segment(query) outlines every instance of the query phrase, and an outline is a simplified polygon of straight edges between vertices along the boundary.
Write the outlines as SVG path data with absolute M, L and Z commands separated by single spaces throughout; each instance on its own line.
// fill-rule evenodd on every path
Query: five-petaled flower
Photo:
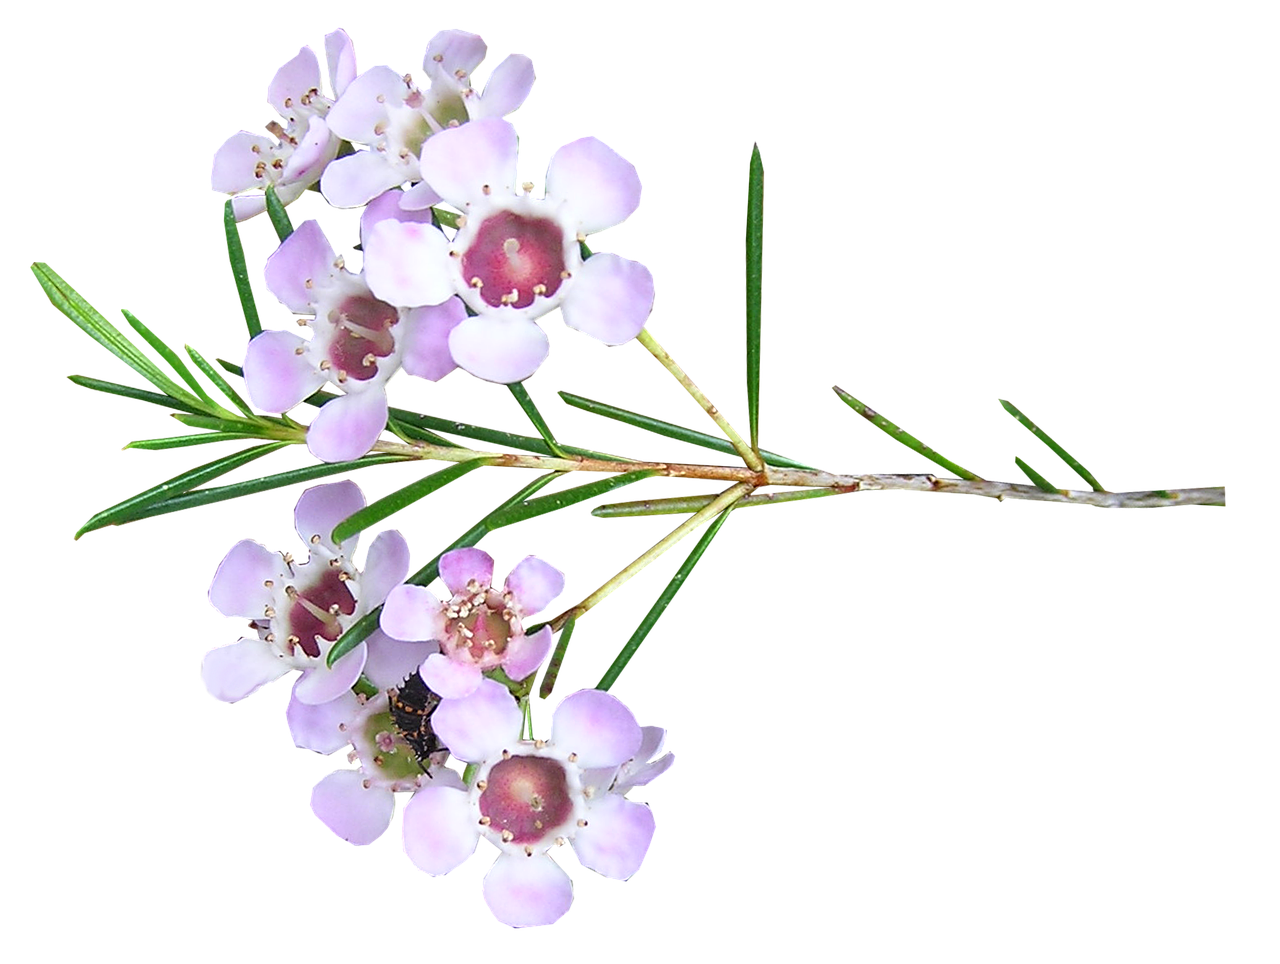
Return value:
M 613 696 L 596 690 L 582 690 L 565 699 L 554 713 L 550 740 L 520 740 L 522 713 L 504 686 L 485 679 L 468 698 L 443 701 L 433 717 L 434 731 L 455 757 L 475 765 L 474 781 L 468 789 L 431 785 L 418 790 L 404 812 L 405 851 L 419 868 L 434 875 L 446 874 L 467 860 L 482 835 L 502 852 L 484 880 L 483 893 L 497 919 L 512 926 L 548 925 L 561 917 L 572 903 L 572 881 L 548 853 L 570 840 L 581 864 L 608 877 L 625 880 L 639 869 L 655 831 L 654 819 L 648 807 L 624 798 L 632 784 L 619 777 L 619 770 L 645 751 L 653 752 L 661 738 L 660 730 L 642 731 L 629 710 Z M 670 765 L 670 756 L 651 764 L 637 765 L 648 780 Z
M 416 642 L 435 640 L 441 651 L 427 657 L 421 668 L 422 678 L 432 690 L 447 700 L 469 696 L 481 682 L 482 674 L 500 667 L 511 680 L 522 680 L 536 670 L 550 650 L 552 633 L 549 625 L 526 637 L 521 620 L 544 609 L 564 588 L 564 575 L 535 556 L 527 556 L 508 574 L 502 591 L 493 587 L 494 559 L 476 548 L 463 548 L 444 553 L 439 562 L 439 575 L 453 595 L 444 604 L 424 587 L 406 584 L 393 589 L 387 597 L 380 619 L 381 630 L 393 639 Z
M 317 705 L 343 697 L 364 670 L 376 685 L 395 685 L 427 655 L 420 646 L 413 651 L 377 632 L 329 666 L 326 659 L 337 638 L 365 613 L 381 603 L 390 589 L 402 581 L 408 570 L 408 547 L 398 531 L 382 532 L 372 543 L 362 572 L 350 563 L 359 538 L 355 535 L 337 544 L 330 537 L 336 525 L 365 506 L 364 496 L 354 482 L 346 481 L 309 488 L 301 495 L 295 510 L 295 527 L 310 553 L 301 563 L 288 553 L 276 553 L 249 539 L 238 542 L 221 562 L 209 590 L 209 599 L 222 614 L 250 619 L 256 635 L 207 653 L 201 673 L 212 696 L 234 702 L 293 669 L 302 671 L 292 694 L 298 703 Z
M 514 128 L 504 120 L 488 117 L 436 134 L 422 145 L 420 175 L 445 200 L 463 212 L 453 240 L 422 220 L 390 217 L 373 224 L 365 239 L 365 275 L 373 294 L 391 304 L 410 307 L 442 304 L 459 295 L 474 313 L 451 331 L 447 342 L 452 362 L 483 379 L 504 383 L 519 382 L 532 374 L 546 357 L 550 342 L 534 319 L 559 307 L 567 324 L 610 345 L 622 344 L 639 334 L 653 309 L 653 276 L 643 265 L 612 254 L 596 254 L 584 260 L 579 246 L 586 236 L 623 222 L 638 206 L 641 186 L 634 167 L 597 139 L 586 137 L 559 148 L 549 164 L 544 198 L 532 198 L 533 183 L 516 186 L 518 141 Z
M 322 94 L 319 63 L 310 48 L 303 47 L 296 56 L 278 70 L 268 88 L 268 101 L 284 120 L 284 125 L 274 119 L 265 126 L 271 137 L 241 131 L 229 138 L 215 154 L 211 181 L 213 190 L 234 195 L 232 203 L 238 221 L 265 211 L 265 188 L 273 185 L 280 200 L 286 205 L 300 196 L 309 187 L 317 183 L 340 149 L 341 139 L 329 126 L 326 118 L 335 102 Z M 352 42 L 341 28 L 325 37 L 330 80 L 335 96 L 340 98 L 355 77 L 355 57 Z
M 447 349 L 448 334 L 465 316 L 465 307 L 456 297 L 437 305 L 405 310 L 374 297 L 361 277 L 346 270 L 315 221 L 308 221 L 299 226 L 268 259 L 266 270 L 267 287 L 290 309 L 305 317 L 298 323 L 312 327 L 310 342 L 285 331 L 265 331 L 254 337 L 248 346 L 244 368 L 246 386 L 253 403 L 266 412 L 288 412 L 327 381 L 346 393 L 322 406 L 308 427 L 308 449 L 323 461 L 344 461 L 364 455 L 373 446 L 387 422 L 388 408 L 385 384 L 398 368 L 435 381 L 455 368 Z

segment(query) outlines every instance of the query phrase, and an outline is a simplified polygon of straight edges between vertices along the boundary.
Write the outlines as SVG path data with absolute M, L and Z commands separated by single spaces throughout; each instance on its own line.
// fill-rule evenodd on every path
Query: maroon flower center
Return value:
M 469 248 L 462 254 L 461 267 L 466 283 L 477 288 L 484 303 L 494 307 L 505 305 L 523 308 L 532 304 L 536 296 L 548 297 L 555 294 L 566 275 L 564 255 L 564 233 L 560 226 L 550 220 L 502 211 L 487 218 L 481 223 Z
M 287 585 L 285 591 L 289 604 L 285 614 L 286 650 L 291 653 L 295 645 L 311 658 L 319 657 L 321 653 L 319 638 L 332 642 L 341 634 L 342 628 L 338 621 L 338 615 L 352 616 L 356 605 L 355 600 L 347 585 L 343 573 L 338 569 L 326 566 L 320 573 L 319 579 L 309 586 Z
M 558 761 L 544 757 L 514 756 L 496 763 L 490 770 L 479 803 L 481 815 L 488 818 L 490 828 L 500 833 L 505 841 L 520 844 L 535 843 L 567 820 L 573 809 L 564 768 Z
M 392 306 L 369 295 L 355 295 L 346 298 L 329 313 L 329 320 L 337 327 L 329 348 L 329 360 L 338 373 L 339 380 L 349 377 L 362 381 L 377 375 L 377 359 L 391 355 L 395 346 L 391 329 L 399 320 L 398 311 Z

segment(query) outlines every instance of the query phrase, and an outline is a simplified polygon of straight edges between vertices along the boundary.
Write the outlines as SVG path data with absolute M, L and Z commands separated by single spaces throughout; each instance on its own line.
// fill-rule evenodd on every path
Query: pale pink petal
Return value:
M 427 772 L 432 782 L 428 785 L 437 788 L 445 787 L 460 790 L 466 790 L 465 784 L 457 772 L 445 766 L 431 766 Z
M 440 304 L 455 294 L 454 280 L 449 262 L 448 242 L 437 228 L 429 224 L 386 219 L 374 224 L 364 243 L 364 275 L 370 289 L 378 298 L 397 306 L 411 307 Z
M 486 185 L 493 194 L 509 194 L 515 190 L 518 141 L 514 127 L 499 118 L 485 118 L 445 130 L 428 138 L 421 151 L 420 166 L 421 176 L 448 202 L 462 209 L 482 196 Z
M 441 202 L 442 198 L 427 182 L 422 181 L 401 193 L 399 203 L 404 212 L 423 213 L 429 221 L 429 208 Z
M 430 224 L 432 215 L 429 210 L 417 211 L 401 209 L 400 200 L 406 192 L 393 189 L 384 192 L 369 202 L 361 216 L 360 233 L 363 245 L 367 245 L 369 235 L 374 225 L 381 221 L 389 219 L 401 221 L 417 222 Z
M 379 534 L 369 549 L 359 582 L 360 601 L 366 610 L 382 604 L 391 589 L 402 583 L 409 570 L 410 553 L 406 541 L 398 531 L 390 530 Z
M 428 590 L 420 586 L 407 584 L 394 587 L 386 597 L 380 618 L 380 628 L 395 640 L 412 641 L 442 640 L 446 631 L 441 602 Z
M 518 109 L 527 97 L 535 80 L 535 76 L 532 61 L 524 55 L 512 54 L 502 61 L 492 72 L 477 103 L 474 97 L 468 101 L 469 115 L 474 119 L 489 117 L 501 117 Z
M 340 28 L 325 36 L 325 47 L 330 81 L 336 97 L 341 97 L 356 75 L 356 65 L 354 47 L 346 31 Z
M 555 711 L 552 722 L 552 740 L 560 749 L 577 754 L 579 765 L 586 768 L 616 766 L 634 757 L 642 741 L 642 733 L 631 711 L 618 700 L 607 693 L 592 689 L 584 689 L 566 698 Z
M 405 853 L 418 868 L 432 875 L 446 874 L 460 865 L 474 852 L 479 836 L 478 826 L 473 819 L 467 791 L 442 785 L 429 785 L 415 793 L 404 810 L 403 825 Z
M 331 754 L 349 742 L 348 737 L 340 727 L 353 719 L 360 706 L 358 699 L 350 690 L 346 690 L 335 699 L 321 704 L 312 705 L 301 702 L 292 694 L 286 713 L 288 727 L 297 747 L 309 749 L 321 754 Z
M 573 899 L 572 879 L 547 855 L 529 857 L 505 853 L 500 856 L 484 879 L 483 891 L 486 902 L 498 920 L 513 927 L 536 926 L 554 923 L 568 911 Z
M 225 193 L 235 193 L 257 187 L 265 186 L 265 179 L 257 175 L 257 166 L 262 160 L 262 155 L 254 150 L 255 146 L 262 152 L 273 150 L 275 142 L 266 137 L 242 131 L 229 137 L 214 155 L 211 184 L 214 191 Z
M 328 283 L 335 270 L 335 253 L 315 220 L 308 220 L 297 227 L 267 260 L 265 270 L 267 287 L 284 304 L 297 314 L 314 312 L 315 296 L 314 288 Z
M 456 594 L 471 590 L 470 583 L 474 581 L 480 588 L 492 585 L 494 562 L 491 556 L 482 550 L 471 547 L 452 550 L 443 554 L 438 565 L 439 575 L 451 592 Z
M 340 770 L 330 774 L 313 787 L 311 806 L 316 816 L 338 836 L 354 845 L 367 845 L 380 837 L 390 825 L 395 807 L 393 791 L 383 787 L 364 788 L 362 774 L 356 770 Z
M 392 638 L 380 630 L 376 630 L 364 641 L 369 653 L 362 673 L 378 689 L 400 686 L 432 654 L 438 651 L 438 645 L 434 641 L 420 642 L 404 642 Z
M 510 641 L 502 669 L 510 679 L 518 681 L 524 679 L 537 670 L 551 649 L 552 633 L 550 626 L 545 626 L 531 636 L 516 636 Z
M 467 76 L 483 61 L 488 47 L 478 35 L 455 29 L 439 31 L 429 42 L 424 57 L 424 70 L 430 75 L 442 72 L 448 76 L 456 79 L 458 70 Z
M 522 560 L 506 578 L 505 589 L 511 593 L 523 616 L 530 616 L 542 610 L 563 591 L 565 580 L 564 574 L 537 557 L 531 555 Z
M 592 255 L 576 272 L 573 286 L 561 309 L 565 324 L 610 345 L 620 345 L 634 338 L 643 328 L 652 310 L 654 299 L 654 286 L 651 273 L 643 264 L 606 253 Z
M 653 815 L 647 806 L 626 800 L 617 794 L 608 793 L 594 797 L 588 810 L 587 825 L 578 829 L 572 841 L 576 855 L 583 865 L 609 878 L 624 880 L 633 875 L 640 867 L 654 834 L 655 826 Z
M 438 381 L 457 367 L 449 351 L 448 342 L 450 333 L 466 318 L 466 310 L 462 300 L 454 296 L 440 305 L 413 308 L 402 321 L 403 330 L 401 335 L 403 346 L 402 367 L 412 375 Z
M 314 705 L 328 702 L 338 698 L 354 684 L 361 674 L 367 655 L 367 646 L 363 641 L 331 667 L 326 666 L 323 661 L 303 672 L 294 687 L 294 696 L 301 702 Z
M 328 164 L 321 178 L 321 191 L 327 201 L 335 207 L 346 208 L 360 206 L 382 193 L 401 184 L 405 177 L 403 169 L 389 164 L 381 152 L 371 150 L 357 152 L 337 159 Z
M 636 786 L 646 785 L 668 770 L 674 761 L 674 754 L 669 752 L 664 755 L 650 762 L 631 768 L 624 766 L 616 779 L 613 792 L 623 796 Z
M 333 530 L 338 524 L 365 507 L 365 498 L 358 485 L 350 480 L 313 486 L 304 491 L 296 504 L 294 512 L 295 530 L 304 543 L 312 546 L 314 537 L 319 536 L 318 542 L 335 552 L 354 553 L 358 540 L 358 534 L 350 537 L 340 546 L 334 543 L 331 537 Z
M 309 91 L 320 87 L 321 78 L 318 60 L 310 48 L 303 47 L 296 56 L 281 67 L 274 76 L 268 88 L 268 102 L 283 116 L 290 118 L 294 116 L 294 109 Z
M 318 180 L 324 167 L 336 153 L 338 142 L 332 137 L 324 119 L 314 115 L 309 119 L 307 129 L 289 157 L 281 176 L 282 181 L 303 185 L 308 185 Z M 285 198 L 281 197 L 282 202 L 286 203 Z
M 378 66 L 361 74 L 352 81 L 325 117 L 329 128 L 341 137 L 355 143 L 371 143 L 381 137 L 374 127 L 388 118 L 387 104 L 402 105 L 408 90 L 401 75 L 385 66 Z
M 550 163 L 546 180 L 546 197 L 564 202 L 577 220 L 579 229 L 586 234 L 595 233 L 622 222 L 639 206 L 641 184 L 634 166 L 596 138 L 586 137 L 559 148 Z
M 479 668 L 476 664 L 453 659 L 438 653 L 427 657 L 420 669 L 422 679 L 430 689 L 446 700 L 459 699 L 469 696 L 474 692 L 483 677 Z
M 209 598 L 214 607 L 225 616 L 254 619 L 263 617 L 265 608 L 270 602 L 271 593 L 264 583 L 278 578 L 282 565 L 282 557 L 252 540 L 243 540 L 234 545 L 219 565 L 209 589 Z
M 325 462 L 337 462 L 357 459 L 370 451 L 385 427 L 389 410 L 385 390 L 379 384 L 355 393 L 341 396 L 323 405 L 310 424 L 307 434 L 307 446 L 312 455 Z
M 534 373 L 549 353 L 549 340 L 540 327 L 533 322 L 519 317 L 503 317 L 491 314 L 483 314 L 466 319 L 451 332 L 449 338 L 449 351 L 456 363 L 474 375 L 489 381 L 506 384 L 522 381 Z
M 202 678 L 210 694 L 223 701 L 235 702 L 245 697 L 264 684 L 280 677 L 290 669 L 273 647 L 259 639 L 245 638 L 234 644 L 213 650 L 206 654 L 201 667 Z
M 483 678 L 475 691 L 467 697 L 442 701 L 432 716 L 432 727 L 439 738 L 460 761 L 476 763 L 489 759 L 518 744 L 523 717 L 518 705 L 504 685 Z
M 232 198 L 233 211 L 236 222 L 241 222 L 265 212 L 265 197 L 261 192 L 247 195 L 243 195 Z
M 327 380 L 306 355 L 306 341 L 291 333 L 282 331 L 264 331 L 253 338 L 247 347 L 244 365 L 244 379 L 251 403 L 260 410 L 271 413 L 282 413 L 290 410 L 318 389 Z

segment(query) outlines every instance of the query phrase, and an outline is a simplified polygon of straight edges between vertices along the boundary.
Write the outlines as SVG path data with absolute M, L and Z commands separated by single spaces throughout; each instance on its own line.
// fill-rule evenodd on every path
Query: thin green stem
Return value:
M 763 470 L 764 465 L 759 455 L 743 439 L 718 409 L 700 389 L 667 351 L 658 343 L 649 330 L 644 328 L 636 339 L 678 381 L 720 428 L 748 467 L 758 472 Z
M 570 618 L 561 629 L 556 647 L 546 668 L 539 690 L 540 699 L 547 699 L 553 690 L 563 663 L 572 634 L 576 625 L 576 620 Z
M 715 501 L 716 494 L 700 496 L 693 496 L 657 499 L 608 504 L 595 507 L 591 514 L 598 518 L 615 518 L 694 513 Z M 858 491 L 852 488 L 813 488 L 764 493 L 754 493 L 744 497 L 735 504 L 735 510 L 747 507 L 807 500 Z
M 763 254 L 764 172 L 758 145 L 753 145 L 749 168 L 749 182 L 746 226 L 746 370 L 751 446 L 752 450 L 759 451 L 759 387 L 761 347 L 762 261 Z

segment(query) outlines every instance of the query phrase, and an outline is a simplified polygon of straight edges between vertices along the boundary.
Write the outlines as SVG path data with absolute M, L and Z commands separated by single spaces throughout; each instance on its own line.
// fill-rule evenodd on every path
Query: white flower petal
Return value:
M 432 725 L 436 734 L 456 758 L 465 762 L 477 763 L 496 756 L 506 749 L 518 743 L 523 718 L 520 709 L 505 686 L 484 678 L 472 694 L 462 699 L 443 700 L 432 715 Z
M 592 234 L 622 222 L 638 207 L 641 191 L 640 181 L 635 167 L 594 137 L 586 137 L 559 148 L 550 163 L 546 180 L 546 197 L 564 202 L 571 211 L 583 233 Z
M 610 345 L 620 345 L 634 338 L 643 328 L 652 310 L 654 299 L 653 277 L 644 265 L 607 253 L 599 253 L 586 260 L 576 273 L 573 286 L 561 309 L 565 324 Z
M 354 770 L 340 770 L 328 775 L 313 788 L 311 806 L 315 815 L 340 837 L 355 845 L 367 845 L 380 837 L 389 826 L 395 810 L 393 791 L 382 787 L 364 788 L 361 772 Z
M 467 791 L 433 783 L 416 792 L 405 809 L 403 816 L 404 848 L 411 861 L 422 870 L 433 875 L 446 874 L 464 862 L 474 852 L 480 830 L 473 820 Z
M 529 857 L 505 853 L 500 856 L 484 879 L 483 891 L 486 902 L 498 920 L 513 927 L 536 926 L 554 923 L 568 911 L 573 899 L 572 879 L 547 855 Z
M 511 194 L 515 190 L 518 140 L 514 127 L 505 121 L 497 118 L 486 118 L 444 130 L 428 138 L 421 151 L 420 174 L 448 202 L 459 208 L 464 208 L 484 195 L 486 186 L 491 193 Z
M 617 794 L 607 793 L 595 797 L 588 810 L 587 825 L 578 829 L 572 841 L 575 852 L 583 865 L 607 877 L 622 880 L 629 878 L 639 869 L 653 837 L 655 826 L 653 815 L 647 806 L 626 800 Z
M 247 696 L 261 686 L 284 675 L 290 668 L 272 646 L 259 639 L 248 638 L 231 645 L 212 650 L 205 656 L 201 669 L 202 677 L 207 689 L 215 698 L 229 702 L 235 702 Z
M 449 263 L 448 242 L 437 228 L 429 224 L 386 219 L 373 225 L 364 244 L 364 275 L 372 294 L 395 306 L 412 307 L 440 304 L 455 294 L 454 277 Z
M 631 711 L 618 700 L 607 693 L 592 689 L 584 689 L 566 698 L 555 711 L 552 722 L 552 740 L 560 749 L 577 754 L 579 766 L 586 768 L 615 766 L 633 758 L 642 741 L 642 733 Z
M 294 515 L 295 530 L 304 543 L 312 545 L 313 537 L 319 536 L 318 542 L 335 552 L 354 553 L 358 541 L 358 534 L 351 536 L 340 545 L 334 543 L 331 538 L 333 530 L 338 524 L 366 506 L 365 497 L 357 484 L 349 480 L 313 486 L 303 492 L 295 506 Z
M 459 367 L 482 379 L 503 384 L 523 381 L 535 372 L 549 353 L 549 340 L 538 324 L 521 317 L 508 317 L 487 313 L 465 319 L 450 332 L 448 344 L 450 354 Z

